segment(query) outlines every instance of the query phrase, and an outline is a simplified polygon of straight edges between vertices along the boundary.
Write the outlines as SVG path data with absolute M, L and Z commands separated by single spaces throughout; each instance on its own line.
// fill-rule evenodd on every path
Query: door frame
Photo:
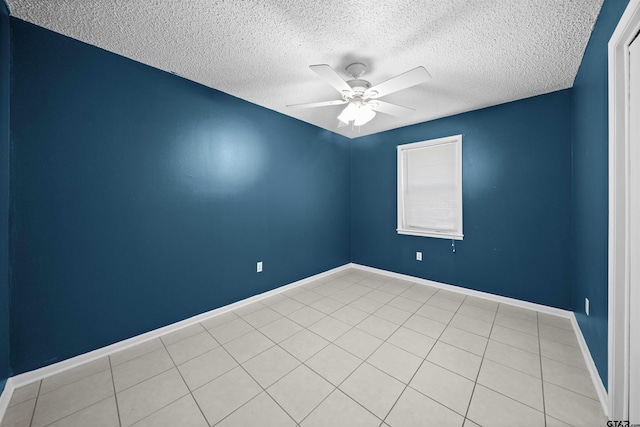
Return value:
M 630 241 L 639 237 L 630 235 L 630 188 L 638 189 L 640 182 L 630 182 L 630 168 L 639 168 L 640 164 L 631 164 L 629 149 L 629 46 L 640 30 L 640 0 L 630 0 L 608 44 L 609 116 L 609 183 L 608 278 L 609 294 L 608 309 L 608 376 L 609 418 L 613 420 L 629 420 L 629 391 L 630 353 L 629 338 L 630 316 Z M 638 219 L 634 219 L 634 230 L 639 226 Z M 636 280 L 633 286 L 639 286 Z

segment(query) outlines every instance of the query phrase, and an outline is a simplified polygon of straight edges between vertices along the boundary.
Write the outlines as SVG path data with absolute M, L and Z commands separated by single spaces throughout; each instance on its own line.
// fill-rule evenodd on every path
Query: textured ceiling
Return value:
M 251 102 L 352 138 L 506 102 L 571 87 L 603 0 L 327 0 L 314 2 L 295 0 L 8 0 L 10 15 L 222 91 Z M 380 113 L 365 126 L 336 128 L 342 105 L 305 110 L 291 110 L 285 105 L 339 99 L 340 95 L 307 67 L 313 64 L 330 64 L 348 80 L 343 68 L 355 61 L 366 63 L 369 71 L 362 77 L 374 85 L 418 66 L 424 66 L 433 77 L 429 82 L 381 98 L 417 110 L 409 116 L 398 118 Z

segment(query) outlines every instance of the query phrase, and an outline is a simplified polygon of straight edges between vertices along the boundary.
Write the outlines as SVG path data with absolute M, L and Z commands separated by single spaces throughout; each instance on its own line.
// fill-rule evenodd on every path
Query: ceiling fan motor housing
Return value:
M 356 96 L 362 96 L 366 90 L 370 88 L 371 87 L 371 83 L 365 80 L 359 79 L 355 79 L 347 81 L 347 84 L 352 88 L 355 93 Z

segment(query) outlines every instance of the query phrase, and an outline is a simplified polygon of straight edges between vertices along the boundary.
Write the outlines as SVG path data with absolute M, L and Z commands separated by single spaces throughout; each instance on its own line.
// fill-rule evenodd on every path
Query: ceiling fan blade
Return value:
M 390 79 L 366 90 L 364 94 L 364 98 L 376 99 L 384 96 L 425 82 L 432 77 L 424 67 L 420 66 Z
M 348 126 L 350 125 L 347 123 L 345 123 L 340 120 L 338 120 L 338 123 L 337 128 L 342 128 Z
M 319 107 L 338 105 L 346 104 L 348 102 L 345 100 L 335 100 L 331 101 L 327 101 L 311 103 L 297 104 L 291 105 L 287 105 L 288 108 L 297 109 L 303 109 Z
M 403 117 L 415 111 L 415 110 L 410 108 L 398 105 L 383 101 L 377 100 L 370 103 L 372 110 L 390 115 L 397 117 Z
M 345 90 L 349 93 L 353 92 L 352 88 L 347 84 L 333 68 L 326 64 L 320 64 L 318 65 L 311 65 L 309 68 L 323 78 L 333 87 L 342 94 Z

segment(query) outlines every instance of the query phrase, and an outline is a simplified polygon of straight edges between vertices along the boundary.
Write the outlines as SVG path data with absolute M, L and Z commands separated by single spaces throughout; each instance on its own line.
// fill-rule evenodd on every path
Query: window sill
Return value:
M 441 232 L 429 230 L 405 229 L 397 229 L 398 234 L 429 237 L 458 240 L 463 240 L 463 234 L 459 234 L 447 232 Z

